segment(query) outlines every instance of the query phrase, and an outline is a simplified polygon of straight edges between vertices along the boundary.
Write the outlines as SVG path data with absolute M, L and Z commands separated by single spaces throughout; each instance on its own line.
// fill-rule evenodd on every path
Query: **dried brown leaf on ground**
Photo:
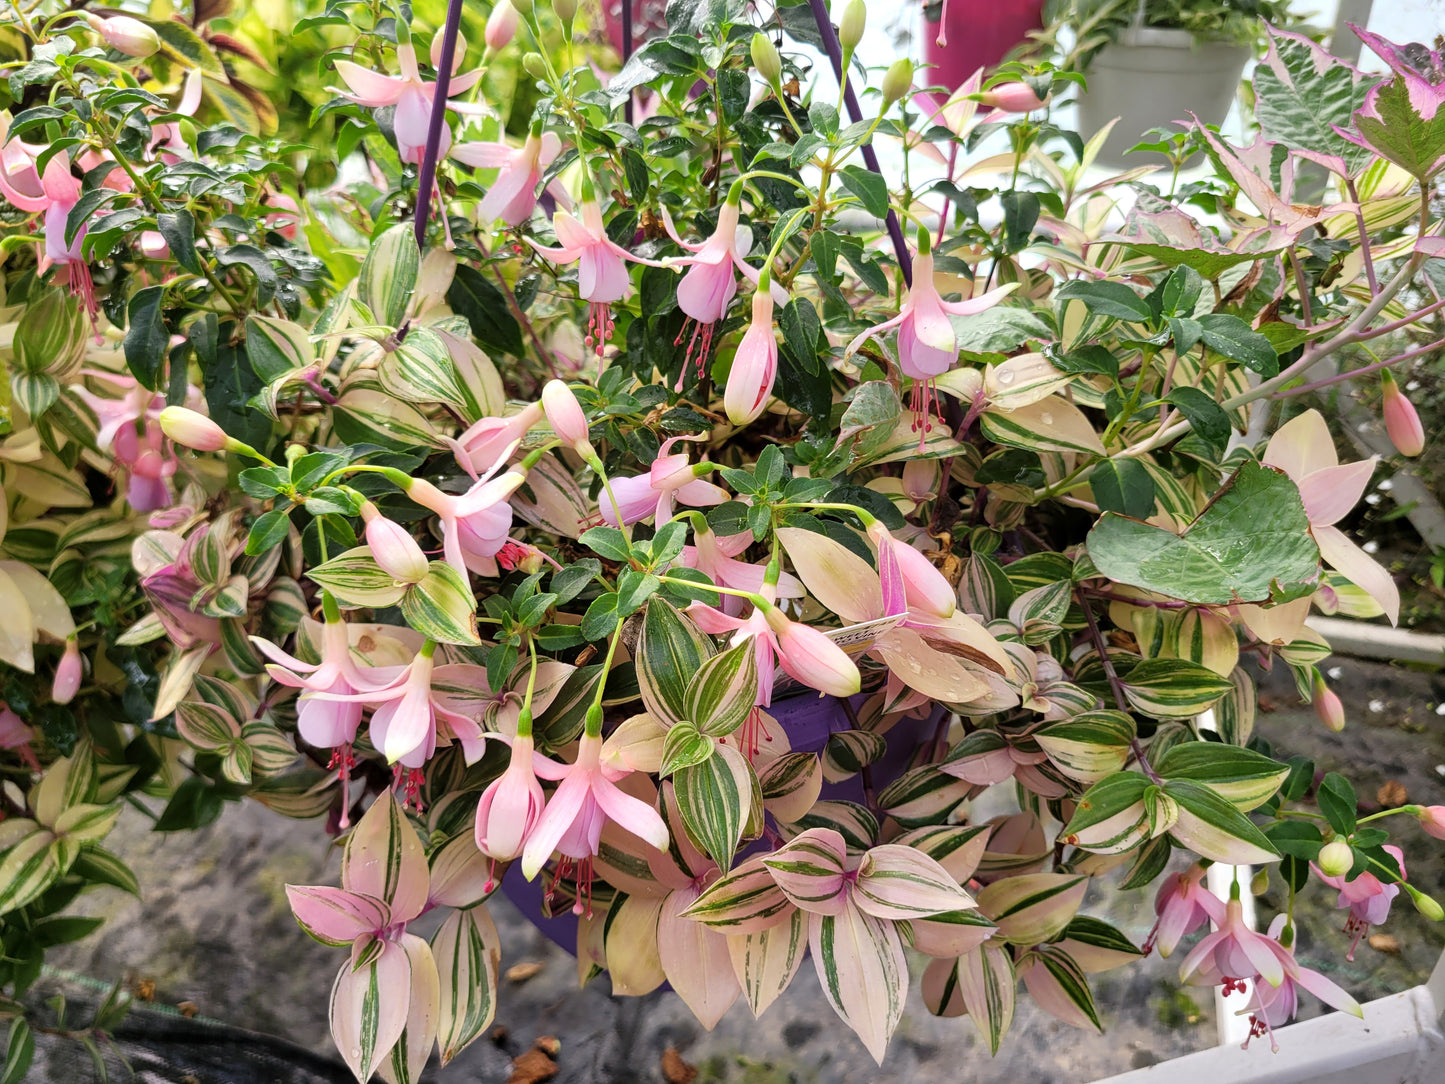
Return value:
M 541 961 L 524 961 L 507 968 L 504 978 L 509 982 L 519 984 L 524 982 L 538 974 L 543 969 L 544 965 Z
M 676 1048 L 668 1047 L 664 1052 L 661 1059 L 661 1069 L 664 1079 L 670 1084 L 692 1084 L 698 1074 L 698 1068 L 683 1060 Z
M 1396 808 L 1405 804 L 1408 799 L 1408 793 L 1404 785 L 1396 780 L 1388 780 L 1379 787 L 1376 797 L 1381 806 L 1388 808 Z
M 537 1084 L 552 1079 L 559 1071 L 559 1065 L 542 1050 L 535 1047 L 512 1060 L 512 1071 L 506 1084 Z

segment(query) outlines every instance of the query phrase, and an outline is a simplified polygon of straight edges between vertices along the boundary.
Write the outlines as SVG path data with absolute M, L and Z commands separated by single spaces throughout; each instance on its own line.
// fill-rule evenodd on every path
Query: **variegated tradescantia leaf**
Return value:
M 412 226 L 399 224 L 386 229 L 373 243 L 362 265 L 358 281 L 358 297 L 370 310 L 377 321 L 390 328 L 400 327 L 410 304 L 420 270 L 421 257 Z
M 706 1030 L 712 1030 L 741 992 L 741 983 L 733 968 L 728 938 L 721 932 L 684 916 L 684 912 L 698 898 L 696 887 L 689 886 L 669 893 L 659 912 L 657 933 L 659 961 L 670 984 Z
M 1146 796 L 1152 785 L 1146 777 L 1136 772 L 1119 772 L 1095 784 L 1077 803 L 1075 815 L 1065 827 L 1060 837 L 1065 843 L 1102 854 L 1120 854 L 1131 850 L 1151 837 L 1155 829 L 1146 806 Z
M 743 861 L 732 871 L 712 883 L 684 912 L 685 916 L 731 934 L 750 934 L 772 927 L 786 920 L 796 908 L 777 883 L 772 872 L 764 863 L 764 855 L 756 855 Z
M 946 822 L 955 810 L 970 798 L 977 789 L 974 784 L 932 766 L 924 765 L 907 772 L 881 791 L 878 796 L 879 807 L 905 826 L 914 827 Z
M 849 901 L 837 914 L 809 914 L 809 948 L 826 998 L 844 1022 L 853 1029 L 878 1063 L 882 1064 L 888 1042 L 901 1018 L 907 990 L 908 974 L 901 941 L 893 923 L 871 916 Z
M 1127 713 L 1111 710 L 1098 710 L 1079 714 L 1061 722 L 1049 724 L 1034 732 L 1032 736 L 1039 746 L 1065 775 L 1082 783 L 1093 784 L 1122 769 L 1130 754 L 1131 744 L 1137 733 L 1134 721 Z
M 330 592 L 342 605 L 377 608 L 395 605 L 405 595 L 407 585 L 398 582 L 378 565 L 367 547 L 363 546 L 343 552 L 326 562 L 308 570 L 307 577 Z
M 380 1076 L 390 1084 L 416 1084 L 432 1050 L 437 1043 L 440 999 L 439 975 L 430 944 L 414 934 L 402 934 L 397 942 L 406 953 L 411 965 L 411 980 L 404 1030 L 389 1055 L 378 1068 Z
M 763 864 L 771 873 L 776 884 L 794 905 L 812 913 L 837 914 L 846 906 L 846 846 L 842 835 L 830 828 L 812 828 L 802 833 L 763 859 Z
M 407 586 L 398 603 L 408 625 L 428 638 L 440 643 L 474 645 L 481 644 L 476 625 L 476 599 L 460 572 L 444 561 L 432 561 L 424 579 Z
M 823 753 L 822 765 L 824 778 L 830 783 L 836 783 L 851 777 L 883 757 L 887 750 L 887 742 L 883 735 L 866 730 L 846 730 L 830 734 Z
M 729 932 L 727 938 L 728 948 L 734 972 L 741 985 L 743 996 L 756 1018 L 761 1015 L 788 986 L 800 967 L 807 947 L 808 914 L 796 909 L 790 909 L 783 921 L 753 932 Z
M 1065 929 L 1081 904 L 1088 887 L 1088 877 L 1057 873 L 1035 873 L 1001 879 L 986 886 L 977 897 L 978 908 L 998 926 L 1000 938 L 1012 944 L 1030 946 L 1049 941 Z
M 964 884 L 971 879 L 986 849 L 991 829 L 988 825 L 964 826 L 926 826 L 906 831 L 892 840 L 894 844 L 911 848 L 937 862 L 956 883 Z
M 702 734 L 714 737 L 721 737 L 734 731 L 745 721 L 757 702 L 758 688 L 757 653 L 751 643 L 742 643 L 703 662 L 689 682 L 685 699 L 686 718 L 691 719 Z
M 878 837 L 880 827 L 878 819 L 868 808 L 858 803 L 838 800 L 823 800 L 814 804 L 808 814 L 793 824 L 783 826 L 784 834 L 793 836 L 812 828 L 829 828 L 841 834 L 849 853 L 860 853 L 873 846 Z
M 439 977 L 439 996 L 437 1036 L 441 1062 L 444 1066 L 487 1029 L 495 1014 L 501 956 L 501 943 L 495 924 L 483 906 L 453 912 L 432 939 L 431 947 Z
M 1247 745 L 1253 732 L 1257 709 L 1256 689 L 1252 677 L 1237 666 L 1229 675 L 1233 689 L 1214 704 L 1216 729 L 1222 739 L 1227 743 L 1238 746 Z
M 1054 943 L 1055 947 L 1068 955 L 1086 974 L 1111 970 L 1140 958 L 1144 953 L 1115 927 L 1101 920 L 1087 916 L 1076 916 L 1069 924 L 1060 940 Z
M 366 1081 L 389 1054 L 406 1028 L 412 976 L 410 956 L 399 943 L 376 941 L 381 950 L 369 952 L 359 967 L 352 961 L 343 964 L 333 986 L 330 1005 L 330 1020 L 333 1039 L 343 1059 L 360 1081 Z
M 817 756 L 811 753 L 790 753 L 776 758 L 759 768 L 759 780 L 764 807 L 779 821 L 785 823 L 794 822 L 808 814 L 820 796 L 823 779 L 822 767 Z
M 657 988 L 665 979 L 658 952 L 657 923 L 663 901 L 662 897 L 621 896 L 612 904 L 605 921 L 603 936 L 605 958 L 614 993 L 625 996 L 641 996 Z
M 665 599 L 654 596 L 648 603 L 636 652 L 638 681 L 643 701 L 649 713 L 668 726 L 688 717 L 687 691 L 692 678 L 713 655 L 712 646 L 696 627 Z
M 938 862 L 911 847 L 885 843 L 867 852 L 857 870 L 851 895 L 858 907 L 877 917 L 891 920 L 908 919 L 972 908 L 975 902 Z
M 1177 808 L 1177 819 L 1169 831 L 1177 842 L 1204 858 L 1236 865 L 1257 865 L 1277 861 L 1280 855 L 1259 829 L 1231 803 L 1203 784 L 1184 779 L 1175 779 L 1164 784 L 1163 793 Z
M 1065 1023 L 1075 1027 L 1103 1032 L 1084 970 L 1066 953 L 1054 946 L 1044 946 L 1029 954 L 1020 968 L 1020 975 L 1029 994 L 1040 1007 Z
M 749 763 L 737 750 L 725 745 L 717 745 L 713 755 L 700 763 L 678 770 L 674 779 L 679 808 L 688 832 L 723 871 L 730 869 L 739 840 L 752 814 L 756 777 Z
M 987 943 L 959 958 L 956 964 L 955 976 L 960 996 L 969 1015 L 993 1054 L 997 1052 L 1014 1016 L 1017 980 L 1012 957 L 1006 948 L 992 943 Z
M 1188 718 L 1200 714 L 1233 688 L 1232 682 L 1204 666 L 1181 659 L 1160 658 L 1139 663 L 1123 680 L 1123 686 L 1131 706 L 1141 713 L 1160 719 Z
M 1155 762 L 1155 772 L 1166 780 L 1188 780 L 1202 784 L 1243 812 L 1257 808 L 1275 794 L 1289 772 L 1289 767 L 1253 750 L 1214 742 L 1199 741 L 1176 744 Z

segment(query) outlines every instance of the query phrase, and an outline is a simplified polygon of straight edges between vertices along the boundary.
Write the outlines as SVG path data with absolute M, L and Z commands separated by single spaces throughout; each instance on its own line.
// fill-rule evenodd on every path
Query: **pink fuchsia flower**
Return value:
M 396 53 L 400 76 L 392 76 L 372 71 L 350 61 L 336 61 L 336 70 L 350 90 L 344 95 L 358 105 L 374 108 L 394 106 L 393 130 L 402 162 L 420 165 L 424 154 L 435 83 L 421 78 L 414 47 L 408 37 L 397 44 Z M 479 81 L 483 73 L 482 68 L 452 76 L 448 88 L 449 98 L 464 93 Z M 442 34 L 439 30 L 432 41 L 431 58 L 435 67 L 440 67 Z M 445 157 L 450 147 L 451 137 L 449 128 L 443 124 L 439 155 Z M 463 112 L 477 112 L 477 107 L 448 100 L 447 108 Z M 460 65 L 461 53 L 452 58 L 454 72 Z
M 629 260 L 653 266 L 664 266 L 657 262 L 634 255 L 612 241 L 607 235 L 601 212 L 589 182 L 584 182 L 580 220 L 567 211 L 558 210 L 553 217 L 553 225 L 559 244 L 556 248 L 543 246 L 528 238 L 528 242 L 538 252 L 556 263 L 578 263 L 578 295 L 590 305 L 585 344 L 600 354 L 614 327 L 610 307 L 625 295 L 631 280 L 625 262 Z
M 957 335 L 948 317 L 973 315 L 995 306 L 1017 287 L 1012 283 L 971 299 L 957 302 L 944 302 L 935 287 L 930 235 L 922 226 L 918 232 L 918 250 L 914 260 L 913 284 L 897 316 L 861 333 L 846 348 L 845 357 L 857 351 L 865 341 L 896 327 L 899 370 L 914 380 L 913 403 L 917 427 L 924 429 L 925 412 L 932 412 L 932 381 L 955 366 L 958 356 Z
M 537 188 L 542 172 L 548 168 L 561 151 L 561 142 L 556 134 L 542 131 L 538 121 L 520 148 L 502 142 L 477 141 L 459 144 L 452 148 L 450 158 L 476 169 L 498 169 L 498 174 L 478 206 L 478 222 L 484 229 L 499 220 L 509 226 L 519 226 L 530 218 L 537 203 Z
M 21 210 L 44 215 L 44 250 L 39 262 L 42 271 L 53 265 L 58 266 L 57 279 L 68 283 L 72 294 L 81 298 L 93 320 L 98 311 L 88 264 L 83 258 L 82 245 L 88 229 L 83 223 L 69 243 L 65 236 L 69 214 L 81 197 L 81 181 L 71 174 L 70 159 L 66 151 L 57 152 L 47 163 L 42 177 L 36 170 L 35 159 L 42 148 L 32 148 L 18 141 L 13 141 L 5 149 L 0 177 L 0 189 L 8 201 Z
M 348 838 L 342 860 L 341 887 L 286 885 L 287 897 L 297 921 L 309 935 L 327 945 L 351 948 L 351 958 L 339 971 L 331 995 L 330 1020 L 334 1042 L 358 1080 L 367 1081 L 409 1029 L 420 1029 L 424 1034 L 408 1037 L 407 1048 L 428 1051 L 434 1041 L 440 991 L 435 961 L 425 940 L 406 932 L 406 925 L 427 908 L 430 876 L 422 844 L 389 790 L 378 797 Z
M 944 619 L 950 617 L 957 607 L 955 590 L 939 570 L 917 549 L 893 537 L 884 524 L 876 519 L 867 524 L 867 533 L 878 554 L 880 578 L 886 612 L 890 615 L 916 610 Z
M 692 465 L 685 453 L 670 451 L 677 441 L 691 438 L 680 436 L 665 440 L 647 474 L 610 479 L 611 495 L 605 490 L 599 495 L 599 515 L 609 526 L 630 525 L 652 516 L 659 525 L 671 518 L 677 503 L 695 507 L 711 506 L 723 503 L 729 499 L 726 491 L 698 476 L 713 469 L 710 465 Z
M 494 861 L 509 861 L 519 856 L 541 817 L 545 804 L 545 797 L 534 766 L 534 741 L 530 734 L 512 737 L 510 761 L 505 771 L 484 790 L 478 802 L 475 824 L 475 838 L 478 849 Z
M 486 23 L 484 34 L 485 43 L 489 52 L 497 52 L 505 48 L 513 39 L 519 22 L 519 14 L 508 0 L 498 0 L 491 10 Z
M 1434 838 L 1445 839 L 1445 804 L 1426 807 L 1417 807 L 1417 818 L 1423 830 Z
M 734 183 L 723 206 L 719 209 L 716 229 L 703 244 L 692 244 L 682 240 L 666 207 L 662 209 L 663 224 L 672 241 L 694 255 L 673 259 L 669 263 L 688 268 L 677 288 L 678 305 L 694 326 L 684 361 L 685 372 L 688 360 L 695 356 L 700 376 L 710 350 L 714 325 L 723 319 L 737 293 L 737 275 L 739 271 L 757 287 L 769 289 L 775 305 L 787 305 L 788 293 L 775 283 L 760 287 L 761 271 L 747 264 L 744 259 L 752 244 L 752 231 L 739 225 L 742 184 L 740 180 Z M 686 322 L 674 345 L 680 345 L 688 330 Z
M 86 12 L 83 17 L 92 29 L 110 46 L 117 51 L 134 58 L 145 58 L 155 53 L 160 46 L 159 36 L 153 28 L 134 18 L 126 16 L 99 17 Z
M 1387 433 L 1395 447 L 1403 456 L 1412 457 L 1420 455 L 1425 445 L 1425 437 L 1422 423 L 1418 413 L 1410 400 L 1401 390 L 1389 370 L 1381 370 L 1382 386 L 1382 414 Z
M 120 389 L 123 393 L 117 398 L 103 397 L 78 384 L 71 389 L 95 414 L 99 424 L 96 437 L 97 449 L 111 453 L 115 464 L 128 473 L 127 499 L 137 511 L 150 512 L 169 506 L 172 499 L 170 480 L 178 468 L 174 455 L 164 440 L 164 425 L 160 420 L 165 407 L 165 396 L 146 389 L 131 376 L 102 371 L 85 371 L 87 375 Z M 181 427 L 188 435 L 200 437 L 200 429 L 206 430 L 202 442 L 208 444 L 220 428 L 202 415 L 179 408 L 172 408 L 168 418 L 181 418 L 184 411 Z
M 364 537 L 373 557 L 382 570 L 400 583 L 416 583 L 426 577 L 429 566 L 428 559 L 409 531 L 399 524 L 383 515 L 374 503 L 368 500 L 362 504 L 361 515 L 365 524 Z
M 1317 717 L 1330 731 L 1341 732 L 1346 724 L 1346 714 L 1340 697 L 1328 687 L 1322 674 L 1316 669 L 1313 677 L 1311 698 L 1313 709 Z
M 542 407 L 548 422 L 559 440 L 571 447 L 580 454 L 586 456 L 592 454 L 587 417 L 571 388 L 561 380 L 552 379 L 544 386 L 541 399 Z
M 117 464 L 128 464 L 127 502 L 138 512 L 153 512 L 169 506 L 173 499 L 170 480 L 178 468 L 178 462 L 165 444 L 163 434 L 158 425 L 149 419 L 143 425 L 143 431 L 139 433 L 132 427 L 121 428 L 114 443 Z
M 1224 915 L 1216 921 L 1217 929 L 1205 936 L 1184 959 L 1181 966 L 1180 981 L 1192 985 L 1223 985 L 1225 994 L 1246 989 L 1247 980 L 1261 978 L 1271 986 L 1278 987 L 1284 979 L 1287 966 L 1293 965 L 1293 956 L 1276 941 L 1250 929 L 1244 920 L 1241 901 L 1232 899 L 1225 904 Z
M 34 740 L 35 731 L 16 713 L 5 702 L 0 702 L 0 749 L 15 750 L 25 763 L 34 771 L 40 771 L 40 765 L 29 743 Z
M 1196 930 L 1207 921 L 1222 922 L 1225 912 L 1225 904 L 1209 890 L 1205 883 L 1206 868 L 1197 862 L 1187 870 L 1167 877 L 1156 895 L 1155 906 L 1157 920 L 1145 945 L 1146 953 L 1157 944 L 1160 956 L 1166 958 L 1171 955 L 1181 939 Z
M 659 850 L 667 849 L 670 837 L 666 826 L 653 807 L 619 789 L 616 782 L 631 773 L 604 761 L 601 734 L 583 732 L 574 763 L 566 766 L 540 757 L 533 761 L 537 774 L 560 781 L 528 839 L 522 853 L 522 872 L 532 880 L 555 851 L 582 866 L 583 877 L 590 884 L 590 862 L 597 853 L 603 826 L 608 820 Z M 580 914 L 585 908 L 580 894 L 574 910 Z
M 461 495 L 446 494 L 422 479 L 410 479 L 406 492 L 410 498 L 438 515 L 442 528 L 444 554 L 447 561 L 463 577 L 470 570 L 486 576 L 495 576 L 497 572 L 495 556 L 506 543 L 512 522 L 512 512 L 508 499 L 527 477 L 518 471 L 510 470 L 496 478 L 480 480 Z
M 167 406 L 160 410 L 156 417 L 165 435 L 178 444 L 196 451 L 217 452 L 226 448 L 229 438 L 217 423 L 199 412 L 181 406 Z M 94 410 L 97 400 L 93 398 L 87 400 Z M 154 403 L 154 397 L 150 396 L 147 408 Z M 134 386 L 144 393 L 138 384 Z
M 1251 1031 L 1243 1045 L 1246 1050 L 1252 1039 L 1269 1035 L 1272 1050 L 1278 1052 L 1279 1046 L 1273 1035 L 1274 1028 L 1285 1024 L 1295 1016 L 1298 1006 L 1298 989 L 1303 988 L 1331 1007 L 1363 1019 L 1363 1010 L 1356 1000 L 1336 984 L 1318 972 L 1300 965 L 1295 961 L 1292 949 L 1284 949 L 1288 959 L 1283 981 L 1277 986 L 1255 984 L 1249 1001 L 1238 1015 L 1250 1014 Z M 1278 941 L 1284 929 L 1287 916 L 1280 913 L 1270 924 L 1269 937 Z
M 450 444 L 460 466 L 474 479 L 490 477 L 515 451 L 529 430 L 543 419 L 544 412 L 541 403 L 531 403 L 517 413 L 501 417 L 488 417 L 478 420 Z
M 1262 458 L 1265 464 L 1282 470 L 1298 485 L 1312 535 L 1325 562 L 1370 595 L 1381 607 L 1393 623 L 1397 623 L 1400 602 L 1398 589 L 1390 574 L 1334 525 L 1357 504 L 1369 483 L 1376 462 L 1372 459 L 1340 465 L 1329 428 L 1319 411 L 1309 410 L 1288 421 L 1273 435 Z
M 1032 87 L 1020 80 L 999 84 L 979 94 L 978 99 L 981 105 L 1001 112 L 1012 113 L 1025 113 L 1042 108 L 1048 104 L 1049 98 L 1040 99 Z
M 720 536 L 711 531 L 701 517 L 697 517 L 698 526 L 694 529 L 694 545 L 685 545 L 679 558 L 680 564 L 704 572 L 716 585 L 742 591 L 762 592 L 766 574 L 765 566 L 738 560 L 737 555 L 745 551 L 754 540 L 751 532 L 745 531 L 729 536 Z M 789 573 L 781 572 L 775 588 L 775 598 L 803 598 L 805 591 L 802 583 Z M 741 613 L 745 600 L 738 595 L 724 595 L 720 601 L 722 612 L 735 617 Z
M 773 326 L 773 299 L 766 286 L 760 286 L 753 294 L 751 321 L 735 353 L 724 391 L 724 407 L 730 421 L 737 426 L 748 424 L 761 414 L 776 380 L 778 368 L 778 345 Z
M 1394 899 L 1400 892 L 1399 884 L 1382 882 L 1373 872 L 1365 871 L 1350 881 L 1344 876 L 1329 876 L 1312 863 L 1312 867 L 1321 880 L 1339 892 L 1336 907 L 1350 911 L 1343 931 L 1353 939 L 1345 959 L 1352 961 L 1359 942 L 1371 926 L 1382 925 L 1388 917 Z M 1383 849 L 1395 859 L 1399 866 L 1402 882 L 1406 874 L 1402 851 L 1395 845 L 1386 845 Z
M 84 674 L 84 664 L 81 656 L 77 637 L 73 634 L 66 638 L 63 655 L 54 675 L 51 697 L 55 703 L 64 705 L 71 702 L 79 689 Z

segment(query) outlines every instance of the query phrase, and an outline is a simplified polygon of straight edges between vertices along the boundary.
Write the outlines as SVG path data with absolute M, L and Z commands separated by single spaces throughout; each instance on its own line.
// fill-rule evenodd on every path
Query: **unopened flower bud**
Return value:
M 68 704 L 74 697 L 79 689 L 83 674 L 83 662 L 80 654 L 77 636 L 73 634 L 66 639 L 64 653 L 55 673 L 52 688 L 52 700 L 58 704 Z
M 1432 897 L 1416 889 L 1407 883 L 1402 882 L 1402 886 L 1410 895 L 1413 903 L 1419 913 L 1431 921 L 1440 921 L 1445 918 L 1445 909 Z
M 222 428 L 210 418 L 184 407 L 168 406 L 160 412 L 158 419 L 164 434 L 177 444 L 199 451 L 215 452 L 225 449 L 229 439 Z
M 577 10 L 577 0 L 553 0 L 553 9 L 565 28 L 570 28 L 576 16 Z
M 1388 436 L 1400 454 L 1409 457 L 1419 456 L 1424 448 L 1425 439 L 1421 420 L 1413 404 L 1399 387 L 1389 370 L 1385 369 L 1381 371 L 1383 397 L 1382 410 L 1384 422 Z
M 149 57 L 159 49 L 160 41 L 156 30 L 135 18 L 124 16 L 100 17 L 87 12 L 85 19 L 92 29 L 113 49 L 129 56 L 139 58 Z
M 1269 883 L 1269 874 L 1267 868 L 1263 867 L 1256 871 L 1252 878 L 1249 886 L 1251 895 L 1258 897 L 1263 895 L 1268 891 Z
M 1316 670 L 1312 690 L 1312 700 L 1315 713 L 1328 729 L 1338 733 L 1344 729 L 1346 720 L 1343 704 L 1340 699 L 1326 684 L 1322 675 Z
M 933 459 L 915 459 L 907 460 L 902 469 L 902 492 L 911 500 L 918 502 L 930 499 L 936 494 L 940 475 L 938 461 Z
M 434 35 L 431 43 L 429 56 L 433 67 L 440 71 L 442 64 L 442 51 L 444 47 L 445 29 L 439 29 Z M 465 36 L 458 32 L 453 51 L 452 72 L 458 71 L 464 60 L 467 47 Z
M 768 36 L 761 32 L 756 32 L 753 37 L 750 50 L 754 67 L 766 82 L 774 86 L 780 82 L 782 70 L 781 59 L 776 47 Z
M 1436 838 L 1445 839 L 1445 804 L 1426 807 L 1415 807 L 1417 818 L 1423 830 L 1428 834 Z
M 881 86 L 885 109 L 905 96 L 911 89 L 914 71 L 912 62 L 906 58 L 900 58 L 891 65 L 885 74 Z
M 823 633 L 807 625 L 790 620 L 776 607 L 771 606 L 764 612 L 765 619 L 776 640 L 779 663 L 785 672 L 795 679 L 826 694 L 838 697 L 851 696 L 860 690 L 861 677 L 856 665 L 843 650 Z
M 548 421 L 558 438 L 581 453 L 590 449 L 588 422 L 584 411 L 570 387 L 561 380 L 553 379 L 544 386 L 541 398 L 543 409 Z
M 546 65 L 540 54 L 533 52 L 525 55 L 522 64 L 524 70 L 535 79 L 545 79 L 547 75 Z
M 1345 840 L 1337 838 L 1324 845 L 1318 854 L 1316 862 L 1321 872 L 1328 876 L 1335 877 L 1343 876 L 1353 867 L 1354 857 L 1351 848 Z
M 508 0 L 499 0 L 492 9 L 486 24 L 484 38 L 487 49 L 494 51 L 500 51 L 510 44 L 517 30 L 519 19 L 516 7 Z
M 1019 80 L 1001 84 L 981 93 L 979 97 L 980 104 L 1003 112 L 1018 113 L 1025 113 L 1041 108 L 1047 104 L 1048 98 L 1040 99 L 1033 89 L 1026 83 Z
M 383 515 L 373 502 L 367 501 L 361 507 L 361 515 L 365 523 L 365 539 L 377 564 L 396 581 L 406 583 L 417 583 L 427 575 L 429 562 L 412 535 L 401 525 Z
M 842 50 L 851 54 L 861 42 L 866 26 L 867 9 L 864 0 L 849 0 L 839 24 L 838 35 Z
M 138 241 L 138 248 L 142 256 L 148 259 L 157 260 L 163 260 L 169 257 L 170 251 L 167 243 L 163 235 L 157 231 L 149 230 L 141 232 Z

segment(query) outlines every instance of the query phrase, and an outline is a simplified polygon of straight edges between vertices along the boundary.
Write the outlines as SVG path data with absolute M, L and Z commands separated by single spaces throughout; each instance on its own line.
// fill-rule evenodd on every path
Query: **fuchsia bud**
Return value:
M 1354 862 L 1353 852 L 1346 841 L 1336 838 L 1321 848 L 1316 861 L 1322 873 L 1328 876 L 1339 877 L 1348 873 Z
M 434 35 L 430 46 L 429 57 L 434 68 L 440 71 L 442 64 L 442 50 L 444 46 L 444 30 L 439 29 Z M 452 69 L 453 74 L 459 70 L 464 60 L 467 47 L 465 36 L 459 32 L 454 47 Z
M 1312 699 L 1314 710 L 1317 716 L 1331 731 L 1339 732 L 1344 729 L 1346 720 L 1343 705 L 1340 699 L 1326 684 L 1322 675 L 1316 671 L 1313 684 Z
M 372 502 L 366 500 L 361 509 L 361 515 L 365 523 L 365 538 L 373 557 L 381 568 L 399 582 L 417 583 L 427 575 L 429 564 L 428 559 L 410 533 L 404 527 L 384 516 Z
M 505 48 L 513 39 L 519 23 L 519 13 L 509 0 L 498 0 L 487 19 L 484 36 L 487 49 L 494 51 L 499 51 Z
M 544 386 L 541 397 L 543 410 L 551 427 L 559 438 L 581 454 L 591 451 L 587 418 L 579 402 L 569 386 L 561 380 L 553 379 Z
M 138 247 L 142 256 L 148 259 L 157 260 L 167 259 L 170 255 L 169 247 L 163 235 L 157 231 L 146 230 L 140 234 Z
M 841 648 L 821 632 L 809 626 L 790 620 L 777 607 L 769 606 L 765 612 L 765 618 L 778 643 L 779 662 L 787 673 L 800 682 L 829 695 L 840 697 L 850 696 L 860 691 L 861 677 L 856 665 Z
M 158 419 L 164 434 L 176 443 L 198 451 L 217 452 L 227 447 L 228 437 L 218 424 L 204 415 L 183 407 L 169 406 L 160 412 Z
M 1426 833 L 1436 838 L 1445 839 L 1445 804 L 1426 807 L 1418 807 L 1417 817 L 1422 828 Z
M 737 349 L 725 387 L 724 404 L 728 418 L 735 425 L 745 425 L 760 416 L 777 377 L 778 349 L 773 327 L 774 303 L 767 285 L 763 283 L 754 294 L 752 306 L 752 321 Z
M 1000 84 L 979 94 L 979 100 L 982 105 L 1004 112 L 1017 113 L 1025 113 L 1044 107 L 1050 98 L 1040 99 L 1033 89 L 1026 83 L 1019 81 Z
M 940 477 L 938 460 L 915 458 L 907 461 L 902 468 L 902 491 L 911 501 L 920 502 L 931 499 L 936 495 Z
M 1383 398 L 1382 409 L 1383 418 L 1388 436 L 1400 454 L 1409 457 L 1419 456 L 1424 448 L 1425 438 L 1421 420 L 1413 404 L 1401 390 L 1388 369 L 1382 369 L 1381 373 Z
M 85 19 L 92 29 L 110 46 L 119 52 L 137 58 L 149 57 L 160 48 L 160 40 L 155 30 L 137 19 L 126 16 L 100 17 L 87 13 Z
M 64 653 L 55 673 L 52 689 L 52 699 L 59 704 L 68 704 L 74 697 L 79 689 L 83 674 L 83 663 L 80 653 L 77 637 L 73 634 L 66 639 Z

